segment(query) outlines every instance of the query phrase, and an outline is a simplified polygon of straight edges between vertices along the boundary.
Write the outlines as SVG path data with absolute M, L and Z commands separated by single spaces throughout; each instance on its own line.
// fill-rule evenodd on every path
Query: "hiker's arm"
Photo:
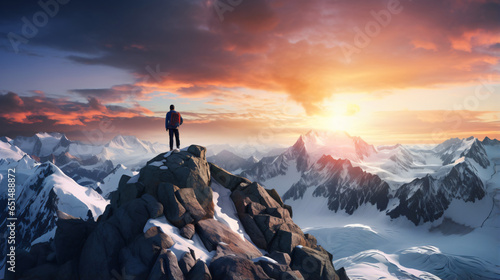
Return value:
M 169 113 L 166 114 L 165 123 L 165 129 L 168 130 L 169 118 L 170 120 L 169 115 Z
M 183 119 L 181 115 L 180 121 L 180 125 L 184 124 L 183 123 Z

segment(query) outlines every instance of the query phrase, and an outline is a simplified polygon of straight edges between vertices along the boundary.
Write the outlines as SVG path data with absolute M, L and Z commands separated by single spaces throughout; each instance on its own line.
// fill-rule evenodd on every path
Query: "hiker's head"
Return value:
M 171 106 L 170 104 L 170 110 L 174 110 L 175 108 L 176 107 L 172 104 Z

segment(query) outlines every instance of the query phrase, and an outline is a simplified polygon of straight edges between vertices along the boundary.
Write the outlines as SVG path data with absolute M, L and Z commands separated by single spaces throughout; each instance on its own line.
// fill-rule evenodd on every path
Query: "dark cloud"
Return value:
M 14 92 L 10 92 L 0 96 L 0 130 L 7 131 L 6 126 L 17 125 L 31 125 L 33 124 L 50 127 L 56 125 L 83 126 L 87 123 L 105 118 L 126 118 L 147 115 L 151 113 L 150 111 L 137 105 L 131 108 L 120 106 L 105 106 L 96 97 L 89 97 L 87 103 L 71 101 L 63 98 L 54 98 L 42 96 L 20 96 Z
M 16 94 L 12 92 L 8 92 L 8 93 L 4 95 L 0 95 L 0 111 L 3 112 L 9 113 L 20 109 L 23 108 L 24 104 L 23 100 Z
M 146 99 L 144 88 L 134 85 L 125 84 L 127 85 L 118 85 L 111 88 L 91 89 L 74 89 L 69 92 L 71 92 L 87 98 L 97 98 L 103 102 L 117 102 L 124 101 L 128 99 L 133 100 L 142 99 Z

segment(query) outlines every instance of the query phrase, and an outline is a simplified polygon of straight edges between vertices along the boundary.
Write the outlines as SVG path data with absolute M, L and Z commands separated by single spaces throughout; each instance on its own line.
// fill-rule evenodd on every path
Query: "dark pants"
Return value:
M 177 148 L 181 148 L 180 147 L 179 130 L 177 129 L 176 129 L 169 128 L 169 138 L 170 150 L 173 150 L 173 138 L 175 134 L 176 141 L 176 144 Z

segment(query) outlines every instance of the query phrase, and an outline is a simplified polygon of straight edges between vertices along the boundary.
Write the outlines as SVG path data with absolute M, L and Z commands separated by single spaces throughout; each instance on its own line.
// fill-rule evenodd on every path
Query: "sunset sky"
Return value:
M 103 141 L 117 134 L 134 135 L 146 140 L 167 142 L 163 119 L 170 104 L 175 104 L 185 120 L 180 132 L 183 143 L 211 144 L 222 143 L 292 144 L 299 135 L 311 129 L 344 130 L 373 144 L 418 143 L 437 143 L 452 137 L 500 138 L 500 1 L 370 0 L 204 0 L 97 1 L 51 0 L 34 1 L 4 0 L 0 5 L 0 134 L 12 137 L 44 131 L 65 132 L 71 140 Z

